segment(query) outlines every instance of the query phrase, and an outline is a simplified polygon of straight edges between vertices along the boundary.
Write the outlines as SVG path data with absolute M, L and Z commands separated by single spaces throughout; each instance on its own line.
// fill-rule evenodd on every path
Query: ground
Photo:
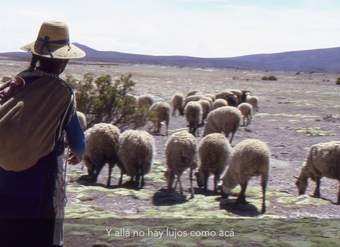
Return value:
M 310 146 L 316 143 L 337 140 L 340 133 L 339 124 L 340 120 L 339 109 L 340 86 L 334 85 L 337 75 L 313 73 L 273 72 L 180 68 L 142 65 L 92 65 L 72 64 L 65 73 L 81 77 L 84 73 L 92 72 L 98 75 L 106 73 L 116 77 L 123 73 L 131 73 L 136 83 L 136 94 L 152 94 L 157 99 L 168 101 L 175 92 L 186 93 L 191 90 L 198 90 L 207 93 L 215 93 L 226 88 L 248 89 L 260 98 L 260 108 L 250 126 L 240 128 L 236 135 L 233 145 L 247 138 L 257 138 L 267 142 L 271 150 L 271 166 L 267 197 L 267 212 L 263 215 L 259 212 L 261 208 L 261 193 L 258 179 L 253 178 L 247 191 L 248 204 L 241 206 L 234 206 L 235 198 L 223 199 L 211 192 L 205 193 L 196 188 L 196 195 L 194 199 L 189 199 L 187 174 L 183 177 L 186 197 L 182 197 L 175 193 L 170 195 L 164 191 L 166 184 L 163 175 L 165 170 L 164 155 L 164 148 L 167 137 L 162 135 L 155 136 L 157 151 L 151 174 L 147 175 L 145 189 L 135 190 L 127 186 L 106 188 L 107 169 L 103 170 L 96 185 L 84 185 L 79 178 L 86 173 L 86 169 L 82 170 L 81 165 L 69 167 L 68 174 L 68 201 L 66 209 L 65 246 L 337 246 L 340 240 L 339 234 L 340 224 L 337 220 L 340 215 L 339 205 L 335 205 L 338 185 L 337 181 L 323 178 L 321 185 L 322 200 L 310 196 L 314 188 L 314 183 L 310 182 L 306 195 L 298 196 L 293 175 L 297 176 Z M 0 76 L 13 75 L 28 64 L 20 62 L 0 61 Z M 186 126 L 183 117 L 176 116 L 170 119 L 170 134 Z M 262 76 L 274 74 L 278 81 L 261 81 Z M 115 168 L 112 184 L 117 185 L 118 170 Z M 160 232 L 164 232 L 163 237 L 159 237 Z M 129 181 L 126 176 L 123 181 Z

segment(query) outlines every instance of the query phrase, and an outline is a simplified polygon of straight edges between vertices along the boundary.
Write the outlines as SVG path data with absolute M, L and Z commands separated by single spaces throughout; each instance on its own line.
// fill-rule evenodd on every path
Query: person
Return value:
M 22 171 L 12 171 L 4 169 L 0 166 L 0 246 L 63 246 L 63 226 L 64 210 L 66 199 L 66 167 L 63 156 L 65 147 L 64 138 L 65 132 L 68 145 L 79 162 L 81 160 L 85 147 L 84 134 L 79 122 L 76 112 L 74 98 L 72 89 L 59 77 L 65 69 L 69 59 L 83 58 L 86 53 L 69 42 L 69 34 L 67 25 L 63 22 L 49 21 L 42 24 L 36 41 L 23 47 L 23 50 L 32 52 L 31 62 L 28 69 L 18 74 L 15 78 L 0 89 L 0 106 L 5 103 L 12 97 L 25 90 L 39 81 L 50 82 L 55 80 L 55 91 L 59 82 L 67 88 L 65 97 L 70 102 L 61 114 L 60 124 L 56 127 L 45 128 L 52 133 L 55 139 L 52 151 L 42 157 L 32 166 Z M 54 97 L 46 96 L 40 106 L 47 112 L 53 112 L 53 107 L 61 107 L 55 102 L 50 102 Z M 33 111 L 31 118 L 42 116 L 35 116 Z M 54 89 L 52 87 L 51 96 Z

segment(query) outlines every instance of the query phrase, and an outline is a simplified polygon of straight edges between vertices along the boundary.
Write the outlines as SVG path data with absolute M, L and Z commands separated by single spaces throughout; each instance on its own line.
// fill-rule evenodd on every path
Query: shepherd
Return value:
M 32 53 L 30 65 L 28 69 L 20 73 L 11 80 L 0 86 L 0 246 L 63 246 L 63 231 L 64 209 L 66 202 L 66 163 L 64 157 L 64 135 L 73 154 L 72 159 L 81 160 L 85 149 L 84 134 L 77 117 L 75 100 L 72 88 L 60 78 L 69 60 L 85 57 L 85 52 L 70 43 L 68 27 L 65 23 L 56 21 L 47 21 L 42 24 L 36 41 L 21 48 Z

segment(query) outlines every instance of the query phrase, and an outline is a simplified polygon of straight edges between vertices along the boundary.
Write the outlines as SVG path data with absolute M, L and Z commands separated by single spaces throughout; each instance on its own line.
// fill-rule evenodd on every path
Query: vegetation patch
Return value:
M 323 130 L 319 127 L 316 127 L 312 128 L 295 128 L 295 130 L 297 133 L 301 133 L 305 135 L 310 137 L 321 136 L 334 136 L 337 134 L 333 133 L 335 132 Z

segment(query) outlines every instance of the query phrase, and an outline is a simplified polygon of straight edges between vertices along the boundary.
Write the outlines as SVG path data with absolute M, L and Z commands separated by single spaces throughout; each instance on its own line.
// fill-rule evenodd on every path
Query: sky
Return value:
M 0 43 L 0 52 L 16 51 L 25 44 L 35 40 L 41 23 L 45 20 L 59 20 L 67 22 L 69 26 L 71 41 L 81 43 L 98 50 L 105 50 L 154 55 L 183 55 L 205 57 L 228 57 L 252 54 L 334 47 L 340 46 L 340 0 L 240 0 L 235 1 L 227 0 L 60 0 L 56 1 L 36 0 L 25 1 L 19 0 L 1 0 Z

